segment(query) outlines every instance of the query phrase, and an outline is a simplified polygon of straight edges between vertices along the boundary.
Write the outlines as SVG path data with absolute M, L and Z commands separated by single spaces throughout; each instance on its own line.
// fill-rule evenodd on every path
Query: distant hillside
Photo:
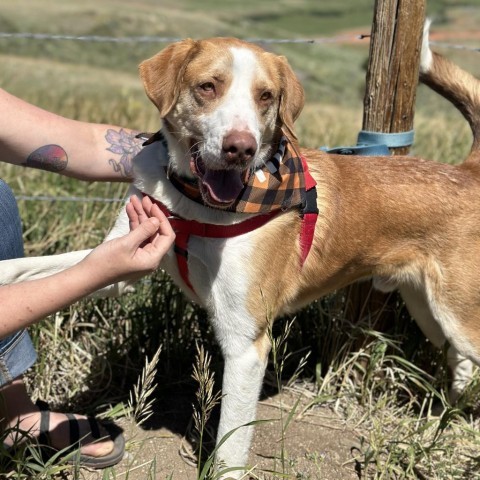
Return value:
M 287 38 L 291 39 L 320 38 L 348 33 L 369 33 L 375 0 L 270 0 L 259 2 L 255 0 L 233 1 L 159 0 L 82 0 L 17 0 L 0 4 L 0 32 L 25 32 L 89 36 L 93 35 L 119 37 L 152 36 L 181 38 L 229 35 L 245 38 Z M 70 117 L 93 121 L 125 124 L 135 128 L 155 128 L 158 123 L 153 109 L 145 96 L 137 71 L 138 64 L 164 47 L 165 42 L 143 43 L 84 42 L 69 40 L 41 40 L 10 38 L 0 38 L 0 86 L 36 104 Z M 316 116 L 321 116 L 326 104 L 347 111 L 360 121 L 368 47 L 368 39 L 360 42 L 313 44 L 265 44 L 266 48 L 287 56 L 300 78 L 307 92 L 307 110 L 313 110 Z M 480 8 L 477 0 L 462 2 L 450 0 L 428 1 L 428 14 L 435 19 L 434 30 L 458 32 L 476 28 L 480 21 Z M 480 55 L 447 49 L 446 53 L 475 73 L 480 73 Z M 436 97 L 426 95 L 424 102 L 430 110 L 438 112 Z M 307 129 L 313 128 L 307 119 Z
M 17 0 L 13 2 L 2 2 L 0 6 L 0 32 L 29 32 L 76 35 L 124 36 L 199 37 L 229 35 L 245 38 L 310 38 L 330 36 L 338 32 L 362 29 L 367 33 L 371 22 L 374 0 L 268 0 L 221 1 L 169 0 L 159 2 L 155 0 L 82 0 Z M 0 85 L 9 86 L 8 67 L 10 55 L 48 61 L 43 66 L 39 63 L 32 75 L 36 76 L 42 69 L 56 68 L 52 63 L 96 68 L 91 74 L 72 71 L 72 79 L 64 69 L 61 79 L 74 84 L 89 83 L 103 69 L 124 73 L 136 78 L 138 63 L 164 47 L 165 43 L 106 43 L 0 38 L 0 54 L 7 73 L 0 72 Z M 286 55 L 299 73 L 307 90 L 309 100 L 348 104 L 356 100 L 363 87 L 363 67 L 368 53 L 367 40 L 364 45 L 358 48 L 333 44 L 321 45 L 268 45 L 271 49 Z M 460 1 L 437 0 L 428 4 L 429 14 L 434 16 L 437 28 L 456 20 L 449 12 L 460 9 Z M 115 87 L 120 83 L 112 78 Z M 16 81 L 11 84 L 16 91 Z M 102 78 L 103 85 L 109 79 Z M 18 58 L 12 61 L 18 64 Z

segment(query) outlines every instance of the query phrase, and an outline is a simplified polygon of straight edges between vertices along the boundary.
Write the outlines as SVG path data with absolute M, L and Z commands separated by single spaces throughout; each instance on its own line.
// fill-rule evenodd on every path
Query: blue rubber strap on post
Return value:
M 391 155 L 389 148 L 407 147 L 413 144 L 414 136 L 414 130 L 405 132 L 395 133 L 369 132 L 361 130 L 357 139 L 357 145 L 353 146 L 329 148 L 325 147 L 319 148 L 327 153 L 345 155 L 376 156 L 387 156 Z
M 405 147 L 413 144 L 414 136 L 414 129 L 406 132 L 394 133 L 388 133 L 364 131 L 362 130 L 358 135 L 357 141 L 357 145 L 361 145 L 384 144 L 391 148 Z
M 387 156 L 391 154 L 391 153 L 387 145 L 383 144 L 378 144 L 376 145 L 364 145 L 348 146 L 331 148 L 323 147 L 320 148 L 321 150 L 331 154 L 349 155 L 372 156 Z

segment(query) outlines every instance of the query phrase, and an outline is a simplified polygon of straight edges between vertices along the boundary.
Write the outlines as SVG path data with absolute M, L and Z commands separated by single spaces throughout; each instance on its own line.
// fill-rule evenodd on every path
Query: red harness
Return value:
M 300 261 L 301 267 L 303 267 L 312 245 L 314 236 L 316 223 L 318 216 L 316 186 L 316 182 L 310 174 L 306 160 L 303 156 L 301 156 L 302 164 L 304 169 L 305 181 L 305 187 L 307 198 L 307 204 L 302 213 L 302 220 L 300 236 L 300 242 L 301 252 Z
M 282 211 L 275 210 L 267 214 L 257 215 L 237 224 L 229 225 L 207 224 L 181 218 L 169 211 L 165 205 L 147 194 L 143 193 L 144 196 L 148 196 L 162 211 L 168 219 L 176 235 L 174 248 L 180 275 L 187 286 L 194 292 L 195 291 L 189 279 L 188 258 L 188 243 L 191 235 L 206 238 L 213 238 L 222 239 L 231 238 L 248 233 L 264 225 Z M 316 193 L 315 189 L 316 183 L 309 173 L 306 162 L 302 156 L 302 161 L 305 174 L 305 188 L 307 192 L 315 193 L 315 200 L 301 212 L 302 220 L 300 235 L 300 245 L 301 249 L 300 264 L 302 268 L 312 245 L 318 212 L 316 205 Z

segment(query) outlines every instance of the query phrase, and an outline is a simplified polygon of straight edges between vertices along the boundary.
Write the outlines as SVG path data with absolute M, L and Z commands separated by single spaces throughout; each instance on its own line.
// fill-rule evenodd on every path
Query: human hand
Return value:
M 141 200 L 133 195 L 125 208 L 129 219 L 130 231 L 127 235 L 105 242 L 93 250 L 85 259 L 91 262 L 92 268 L 99 269 L 112 283 L 125 279 L 136 278 L 155 271 L 158 267 L 163 257 L 174 241 L 175 235 L 169 222 L 157 205 L 153 204 L 149 197 L 145 197 Z
M 158 206 L 152 203 L 151 199 L 147 196 L 143 197 L 141 201 L 137 196 L 133 195 L 126 207 L 127 215 L 129 219 L 130 233 L 137 232 L 138 241 L 147 236 L 138 246 L 135 252 L 135 260 L 148 266 L 152 265 L 154 271 L 157 268 L 161 260 L 173 243 L 175 239 L 175 234 L 168 220 Z M 152 232 L 152 221 L 154 230 Z

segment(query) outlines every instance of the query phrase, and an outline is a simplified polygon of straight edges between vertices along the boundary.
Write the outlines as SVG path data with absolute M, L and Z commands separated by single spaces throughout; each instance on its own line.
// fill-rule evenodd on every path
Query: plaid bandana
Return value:
M 238 198 L 226 211 L 241 213 L 267 213 L 277 210 L 285 210 L 295 207 L 303 208 L 306 203 L 305 173 L 304 164 L 287 138 L 283 136 L 280 142 L 278 150 L 265 166 L 253 172 Z M 174 186 L 189 198 L 199 203 L 204 204 L 197 184 L 184 179 L 174 173 L 170 173 L 169 178 Z

